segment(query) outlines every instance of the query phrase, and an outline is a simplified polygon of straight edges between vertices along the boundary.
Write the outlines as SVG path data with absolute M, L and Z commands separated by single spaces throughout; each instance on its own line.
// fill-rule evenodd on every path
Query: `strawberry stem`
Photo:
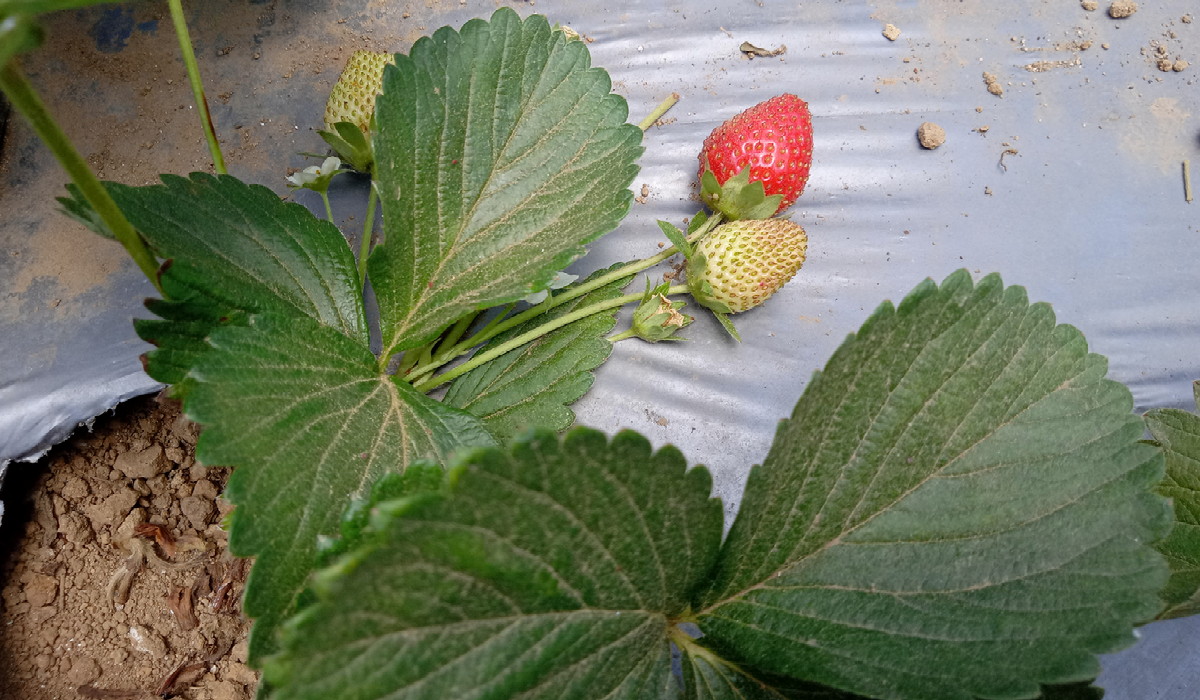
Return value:
M 414 386 L 418 391 L 425 393 L 505 354 L 568 324 L 607 310 L 619 307 L 627 303 L 642 300 L 645 293 L 639 292 L 593 304 L 563 315 L 481 353 L 445 373 L 428 378 Z M 412 371 L 415 376 L 426 374 L 437 367 L 424 366 Z M 686 287 L 681 285 L 670 289 L 668 293 L 677 293 L 686 292 Z
M 184 15 L 181 0 L 168 0 L 169 9 L 196 106 L 216 173 L 224 175 L 228 173 L 214 128 L 196 58 L 194 49 Z
M 360 288 L 364 287 L 367 273 L 367 262 L 371 248 L 371 240 L 373 236 L 375 219 L 375 212 L 378 198 L 373 180 L 369 188 L 368 203 L 363 232 L 360 242 L 359 254 L 357 263 Z
M 14 60 L 0 67 L 0 87 L 13 106 L 31 125 L 79 189 L 81 193 L 161 295 L 162 290 L 158 277 L 158 264 L 139 235 L 66 135 L 51 116 L 35 90 L 18 68 Z
M 638 125 L 643 132 L 647 130 L 657 122 L 661 118 L 679 101 L 680 97 L 679 93 L 673 93 L 664 100 L 645 118 Z
M 319 192 L 322 198 L 327 219 L 330 223 L 336 225 L 332 212 L 330 200 L 327 191 L 323 190 Z

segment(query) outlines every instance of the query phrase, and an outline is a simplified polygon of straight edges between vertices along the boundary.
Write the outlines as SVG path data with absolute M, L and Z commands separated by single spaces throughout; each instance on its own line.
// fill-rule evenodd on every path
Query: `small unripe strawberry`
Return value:
M 807 235 L 801 226 L 785 219 L 731 221 L 716 228 L 696 246 L 688 267 L 688 287 L 697 302 L 720 313 L 737 313 L 758 306 L 789 281 L 804 263 L 807 251 Z
M 371 119 L 374 113 L 376 97 L 382 92 L 382 79 L 385 66 L 395 60 L 393 54 L 358 50 L 354 52 L 332 89 L 326 107 L 324 121 L 327 130 L 333 132 L 335 123 L 348 122 L 355 124 L 365 134 L 369 133 Z
M 793 94 L 783 94 L 762 102 L 729 119 L 708 136 L 699 155 L 699 170 L 702 186 L 702 197 L 714 210 L 723 213 L 727 219 L 764 218 L 787 209 L 803 192 L 811 169 L 813 146 L 812 119 L 808 104 Z M 778 196 L 776 207 L 758 205 L 762 199 Z M 762 182 L 762 193 L 747 190 Z M 748 169 L 748 178 L 737 177 Z M 706 178 L 705 172 L 711 172 L 715 179 Z

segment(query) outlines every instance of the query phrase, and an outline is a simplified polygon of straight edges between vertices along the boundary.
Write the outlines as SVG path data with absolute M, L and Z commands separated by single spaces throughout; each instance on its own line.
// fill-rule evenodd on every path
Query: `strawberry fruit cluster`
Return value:
M 812 120 L 808 105 L 796 95 L 783 94 L 751 107 L 717 127 L 705 141 L 699 156 L 701 195 L 710 208 L 728 220 L 703 239 L 688 258 L 688 288 L 697 302 L 720 314 L 741 312 L 760 305 L 794 276 L 807 258 L 807 234 L 801 226 L 786 219 L 770 218 L 791 206 L 805 189 L 811 168 L 813 143 Z

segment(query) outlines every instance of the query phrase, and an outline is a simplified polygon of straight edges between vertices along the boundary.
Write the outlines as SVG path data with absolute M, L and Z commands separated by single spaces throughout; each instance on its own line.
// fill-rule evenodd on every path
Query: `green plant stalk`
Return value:
M 228 173 L 216 135 L 199 70 L 193 45 L 183 12 L 182 0 L 168 0 L 171 17 L 178 40 L 182 59 L 183 59 L 196 106 L 216 172 L 223 175 Z
M 642 300 L 644 293 L 639 292 L 600 302 L 571 312 L 528 331 L 477 355 L 464 363 L 439 375 L 427 378 L 415 387 L 419 392 L 426 393 L 468 372 L 548 333 L 571 323 L 604 311 L 622 306 L 627 303 Z M 667 294 L 679 294 L 688 292 L 686 285 L 677 285 L 669 288 Z M 416 371 L 425 374 L 430 370 L 422 366 Z
M 673 93 L 662 102 L 645 118 L 638 125 L 643 132 L 647 130 L 678 102 L 680 98 L 679 93 Z
M 378 200 L 377 192 L 373 180 L 369 187 L 368 201 L 363 233 L 361 238 L 357 263 L 360 288 L 365 286 L 367 271 L 367 260 L 370 253 L 375 221 L 375 213 Z
M 162 290 L 158 277 L 158 264 L 139 235 L 66 135 L 51 116 L 33 87 L 19 70 L 13 61 L 0 68 L 0 87 L 12 105 L 33 127 L 38 136 L 47 146 L 89 203 L 160 294 Z
M 336 226 L 332 212 L 330 200 L 326 190 L 319 191 L 323 201 L 327 220 Z
M 450 328 L 438 343 L 439 349 L 443 346 L 447 348 L 452 347 L 458 343 L 471 325 L 479 316 L 480 311 L 467 315 L 462 318 Z
M 613 344 L 631 338 L 638 336 L 632 327 L 620 333 L 608 337 L 607 339 Z
M 548 297 L 544 302 L 525 311 L 484 329 L 452 348 L 444 355 L 438 358 L 432 366 L 418 368 L 421 374 L 426 374 L 468 351 L 472 348 L 508 330 L 542 314 L 561 304 L 572 300 L 615 281 L 650 268 L 668 259 L 680 251 L 672 246 L 651 257 L 636 261 L 595 279 L 579 285 L 570 287 L 560 294 Z M 708 233 L 720 223 L 721 214 L 713 214 L 703 225 L 688 238 L 689 242 L 694 242 Z

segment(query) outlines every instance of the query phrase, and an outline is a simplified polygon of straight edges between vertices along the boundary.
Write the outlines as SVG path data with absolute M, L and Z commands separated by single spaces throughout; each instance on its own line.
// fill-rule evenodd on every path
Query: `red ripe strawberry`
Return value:
M 811 113 L 806 102 L 791 94 L 783 94 L 760 103 L 735 116 L 714 130 L 705 141 L 699 159 L 703 199 L 714 209 L 729 219 L 764 218 L 783 211 L 801 195 L 808 180 L 812 159 L 813 141 Z M 760 181 L 766 198 L 779 197 L 775 209 L 765 204 L 753 185 Z M 748 178 L 739 177 L 748 167 Z M 709 171 L 715 179 L 704 176 Z

